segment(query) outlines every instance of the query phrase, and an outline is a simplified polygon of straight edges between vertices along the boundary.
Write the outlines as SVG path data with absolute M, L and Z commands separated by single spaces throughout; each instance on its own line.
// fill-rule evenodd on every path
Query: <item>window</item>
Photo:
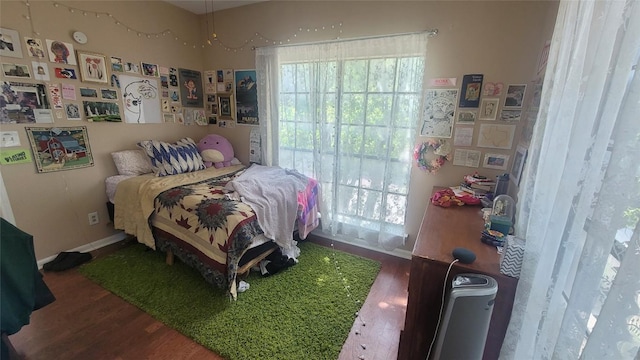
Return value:
M 336 44 L 304 45 L 309 51 L 301 51 L 284 48 L 277 58 L 277 90 L 272 95 L 276 118 L 271 118 L 271 125 L 266 134 L 271 130 L 273 163 L 316 178 L 321 183 L 323 208 L 322 217 L 323 231 L 355 237 L 390 248 L 401 244 L 404 236 L 405 213 L 408 197 L 412 152 L 420 110 L 423 78 L 425 65 L 424 50 L 427 37 L 423 35 L 424 43 L 407 52 L 404 46 L 383 50 L 375 45 L 384 39 L 366 40 Z M 386 40 L 386 47 L 399 39 Z M 353 47 L 367 50 L 354 52 Z

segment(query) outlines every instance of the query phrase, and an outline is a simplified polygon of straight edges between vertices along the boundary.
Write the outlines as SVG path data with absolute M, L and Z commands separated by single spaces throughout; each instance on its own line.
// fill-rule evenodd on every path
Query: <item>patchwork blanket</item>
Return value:
M 229 168 L 218 169 L 212 168 L 192 173 L 162 177 L 144 176 L 126 180 L 119 184 L 116 194 L 115 213 L 115 227 L 137 236 L 139 241 L 154 249 L 169 250 L 182 259 L 198 269 L 207 281 L 222 288 L 226 288 L 235 299 L 235 280 L 239 261 L 255 236 L 262 233 L 254 213 L 247 204 L 225 198 L 224 185 L 243 171 L 242 165 Z
M 250 245 L 253 238 L 263 232 L 255 212 L 246 201 L 273 203 L 273 198 L 267 193 L 258 194 L 259 201 L 249 196 L 242 201 L 230 200 L 236 197 L 224 186 L 238 178 L 245 178 L 246 169 L 240 165 L 220 169 L 212 168 L 190 173 L 160 177 L 149 174 L 128 179 L 119 183 L 115 197 L 115 210 L 114 219 L 115 227 L 136 236 L 140 242 L 154 249 L 158 246 L 162 250 L 171 250 L 182 259 L 188 258 L 188 262 L 199 269 L 207 281 L 228 289 L 235 298 L 235 279 L 239 260 Z M 287 190 L 288 201 L 293 201 L 298 217 L 302 238 L 318 224 L 314 212 L 317 208 L 318 185 L 316 181 L 305 177 L 292 192 Z M 268 186 L 284 187 L 267 181 Z M 264 227 L 273 228 L 273 224 L 266 223 Z

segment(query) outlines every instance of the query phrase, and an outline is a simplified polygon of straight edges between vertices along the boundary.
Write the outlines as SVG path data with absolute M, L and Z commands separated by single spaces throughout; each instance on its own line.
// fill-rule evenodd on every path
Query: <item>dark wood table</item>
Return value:
M 478 273 L 493 277 L 498 283 L 498 290 L 486 342 L 483 359 L 497 359 L 499 354 L 509 321 L 518 280 L 501 274 L 499 270 L 500 257 L 495 247 L 484 244 L 480 240 L 484 222 L 481 215 L 481 208 L 477 206 L 468 206 L 444 208 L 429 203 L 425 212 L 412 254 L 408 293 L 408 301 L 404 328 L 401 332 L 398 353 L 398 360 L 417 359 L 424 360 L 436 331 L 446 271 L 453 259 L 452 252 L 456 247 L 463 247 L 475 252 L 476 260 L 471 264 L 463 264 L 459 262 L 453 265 L 446 283 L 448 292 L 451 286 L 451 278 L 460 273 Z M 441 189 L 434 187 L 434 192 Z

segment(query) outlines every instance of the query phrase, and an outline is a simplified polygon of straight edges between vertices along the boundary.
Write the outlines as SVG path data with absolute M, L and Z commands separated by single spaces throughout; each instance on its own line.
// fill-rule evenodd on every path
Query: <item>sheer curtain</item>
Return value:
M 636 1 L 563 1 L 560 5 L 545 80 L 540 111 L 529 151 L 529 158 L 518 197 L 517 234 L 526 239 L 526 251 L 510 323 L 502 349 L 501 359 L 638 359 L 640 342 L 640 247 L 638 221 L 640 210 L 640 77 L 638 66 L 640 50 L 640 4 Z
M 265 164 L 295 169 L 318 180 L 322 190 L 321 216 L 322 231 L 331 235 L 362 239 L 370 244 L 390 250 L 402 243 L 411 164 L 412 146 L 415 142 L 416 128 L 419 116 L 428 33 L 420 33 L 365 39 L 334 41 L 312 44 L 259 48 L 256 52 L 256 63 L 261 121 L 263 156 Z

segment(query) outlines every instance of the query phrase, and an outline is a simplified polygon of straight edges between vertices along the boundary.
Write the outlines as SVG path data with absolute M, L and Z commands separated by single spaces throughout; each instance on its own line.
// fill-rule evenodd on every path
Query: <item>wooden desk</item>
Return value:
M 430 345 L 436 331 L 446 271 L 453 258 L 452 252 L 455 247 L 463 247 L 475 252 L 477 259 L 471 264 L 456 263 L 452 268 L 446 285 L 448 292 L 451 286 L 451 280 L 455 275 L 466 272 L 483 274 L 494 278 L 498 283 L 498 290 L 486 342 L 483 359 L 497 359 L 505 335 L 511 312 L 517 284 L 517 279 L 502 275 L 499 271 L 499 255 L 494 247 L 481 243 L 480 238 L 484 223 L 480 214 L 480 206 L 468 206 L 445 208 L 436 206 L 430 203 L 425 212 L 412 254 L 408 291 L 408 301 L 404 329 L 400 335 L 398 355 L 399 360 L 425 359 Z

